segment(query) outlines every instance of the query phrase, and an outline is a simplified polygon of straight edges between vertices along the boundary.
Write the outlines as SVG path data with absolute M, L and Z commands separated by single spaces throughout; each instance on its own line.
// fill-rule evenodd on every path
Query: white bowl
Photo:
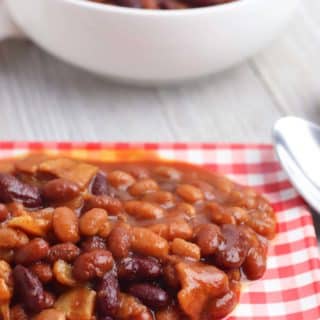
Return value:
M 299 0 L 243 0 L 221 5 L 202 8 L 179 10 L 148 10 L 127 8 L 90 2 L 82 0 L 6 0 L 12 18 L 25 34 L 44 49 L 58 57 L 73 64 L 108 77 L 135 82 L 151 83 L 174 82 L 198 77 L 223 70 L 247 58 L 266 45 L 285 25 L 297 6 Z

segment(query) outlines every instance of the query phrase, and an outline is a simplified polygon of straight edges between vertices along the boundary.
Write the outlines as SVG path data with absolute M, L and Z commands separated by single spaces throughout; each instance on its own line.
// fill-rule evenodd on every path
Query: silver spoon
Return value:
M 282 118 L 275 123 L 273 130 L 273 138 L 275 149 L 282 166 L 287 173 L 291 181 L 302 196 L 311 207 L 320 214 L 320 127 L 315 124 L 299 118 L 290 116 Z

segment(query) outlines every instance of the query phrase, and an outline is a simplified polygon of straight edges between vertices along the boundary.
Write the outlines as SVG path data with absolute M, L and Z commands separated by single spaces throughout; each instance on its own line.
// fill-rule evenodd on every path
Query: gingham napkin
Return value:
M 316 239 L 311 215 L 303 201 L 295 191 L 277 162 L 271 146 L 267 145 L 204 144 L 128 144 L 122 143 L 114 144 L 92 143 L 22 143 L 2 142 L 0 146 L 0 156 L 5 157 L 22 154 L 34 150 L 45 150 L 51 153 L 57 154 L 61 153 L 85 159 L 113 160 L 118 158 L 125 159 L 147 158 L 160 157 L 195 163 L 226 174 L 240 183 L 247 184 L 264 193 L 271 202 L 277 212 L 278 234 L 270 246 L 267 271 L 263 279 L 251 282 L 243 286 L 240 303 L 233 313 L 226 319 L 239 320 L 249 319 L 264 320 L 272 319 L 283 320 L 298 320 L 302 319 L 311 320 L 320 319 L 320 263 Z

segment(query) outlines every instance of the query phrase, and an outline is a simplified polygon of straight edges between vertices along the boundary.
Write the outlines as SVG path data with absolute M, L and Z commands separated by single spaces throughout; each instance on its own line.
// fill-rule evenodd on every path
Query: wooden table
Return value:
M 27 41 L 6 41 L 0 45 L 0 99 L 1 103 L 0 130 L 0 139 L 39 140 L 81 140 L 154 141 L 201 141 L 270 142 L 271 129 L 275 120 L 284 115 L 293 114 L 320 122 L 320 0 L 303 0 L 303 4 L 286 30 L 268 48 L 245 63 L 221 74 L 186 85 L 166 88 L 136 88 L 114 84 L 63 63 L 48 55 Z

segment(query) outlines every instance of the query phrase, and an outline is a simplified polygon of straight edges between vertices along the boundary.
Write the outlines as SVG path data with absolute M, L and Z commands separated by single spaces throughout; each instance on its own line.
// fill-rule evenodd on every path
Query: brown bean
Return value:
M 187 240 L 191 239 L 193 235 L 193 230 L 191 226 L 183 219 L 178 219 L 180 218 L 176 219 L 175 219 L 169 222 L 168 227 L 169 225 L 168 234 L 168 239 L 171 240 L 175 238 L 181 238 Z
M 107 178 L 111 185 L 115 187 L 115 188 L 124 189 L 125 189 L 132 185 L 135 181 L 134 177 L 131 175 L 123 171 L 119 170 L 116 170 L 109 173 Z
M 42 194 L 45 199 L 49 201 L 54 201 L 63 202 L 72 200 L 74 198 L 79 195 L 80 191 L 79 187 L 75 182 L 68 180 L 60 178 L 49 181 L 45 184 L 42 190 Z
M 117 215 L 121 212 L 122 208 L 122 203 L 117 199 L 106 195 L 103 195 L 99 196 L 92 196 L 88 198 L 85 202 L 85 206 L 84 207 L 86 211 L 91 209 L 94 208 L 100 208 L 105 210 L 111 215 Z
M 79 238 L 78 218 L 75 212 L 70 209 L 66 207 L 59 207 L 54 210 L 53 217 L 53 228 L 54 232 L 58 239 L 62 242 L 69 242 L 74 243 L 78 242 Z
M 49 252 L 49 246 L 47 242 L 41 238 L 37 238 L 33 239 L 28 243 L 18 249 L 15 254 L 15 260 L 16 264 L 30 265 L 31 264 L 46 258 Z
M 249 215 L 247 210 L 239 207 L 231 207 L 227 209 L 227 212 L 232 215 L 235 219 L 237 223 L 238 224 L 244 223 L 243 224 L 247 223 L 249 219 Z
M 162 180 L 167 180 L 176 181 L 180 180 L 181 176 L 181 173 L 176 169 L 172 167 L 164 166 L 157 166 L 159 167 L 155 168 L 154 173 Z
M 206 209 L 212 222 L 219 225 L 228 224 L 236 224 L 236 220 L 234 216 L 230 213 L 227 212 L 223 207 L 218 204 L 214 202 L 211 202 L 206 205 Z
M 108 219 L 108 215 L 106 211 L 103 209 L 98 208 L 94 208 L 86 212 L 80 217 L 79 222 L 79 226 L 80 232 L 82 235 L 89 236 L 93 236 L 97 234 L 102 228 L 105 223 L 106 223 Z
M 25 233 L 16 229 L 5 227 L 1 228 L 0 229 L 0 248 L 9 249 L 19 248 L 29 242 L 29 239 Z
M 185 202 L 180 202 L 182 203 L 178 203 L 174 209 L 175 211 L 179 213 L 183 213 L 185 216 L 186 217 L 191 218 L 195 217 L 196 213 L 196 210 L 194 206 L 190 204 Z
M 6 206 L 5 205 L 0 203 L 0 223 L 3 222 L 9 218 L 10 214 Z
M 262 248 L 260 247 L 252 247 L 254 248 L 250 248 L 247 256 L 243 264 L 243 271 L 246 276 L 249 280 L 256 280 L 262 277 L 264 274 L 266 270 L 266 256 Z
M 188 258 L 191 258 L 195 260 L 199 261 L 201 256 L 200 253 L 200 248 L 195 244 L 184 240 L 179 238 L 175 238 L 172 242 L 170 248 L 172 253 L 176 255 Z
M 99 249 L 88 252 L 82 254 L 75 260 L 73 270 L 73 274 L 76 279 L 80 281 L 86 281 L 96 277 L 101 277 L 108 271 L 112 268 L 113 264 L 113 260 L 112 255 L 109 251 Z
M 199 247 L 200 247 L 202 255 L 206 256 L 214 254 L 218 247 L 219 246 L 221 234 L 220 233 L 220 229 L 217 225 L 211 224 L 203 224 L 198 227 L 198 230 L 196 234 L 196 238 L 195 240 Z
M 134 227 L 133 229 L 132 250 L 136 252 L 144 255 L 148 255 L 160 258 L 164 258 L 168 255 L 169 247 L 167 240 L 161 237 L 150 230 L 143 228 Z
M 164 191 L 160 190 L 150 193 L 146 194 L 143 198 L 144 201 L 148 201 L 148 202 L 160 204 L 163 208 L 168 208 L 173 206 L 174 204 L 174 198 L 173 194 L 167 191 Z
M 139 197 L 145 195 L 145 194 L 157 191 L 159 188 L 159 187 L 156 181 L 152 179 L 144 179 L 136 182 L 129 188 L 129 193 L 134 196 L 137 197 Z
M 224 318 L 226 316 L 235 308 L 238 302 L 239 298 L 237 294 L 235 292 L 230 290 L 225 294 L 223 296 L 213 300 L 209 302 L 209 306 L 208 306 L 206 314 L 204 316 L 203 320 L 211 320 Z
M 50 263 L 52 263 L 60 259 L 61 259 L 67 262 L 71 262 L 75 260 L 79 255 L 80 254 L 80 250 L 77 246 L 72 243 L 62 243 L 55 245 L 51 247 L 47 258 Z
M 151 203 L 140 201 L 133 200 L 131 201 L 127 201 L 124 206 L 126 211 L 128 214 L 133 216 L 138 219 L 159 219 L 163 217 L 164 215 L 164 210 L 160 207 L 157 205 Z
M 128 256 L 130 248 L 131 248 L 132 236 L 132 231 L 130 226 L 126 224 L 122 223 L 115 226 L 111 232 L 108 238 L 108 247 L 111 252 L 115 258 L 123 258 Z
M 105 173 L 100 171 L 100 172 L 97 173 L 96 177 L 95 177 L 91 187 L 91 192 L 92 194 L 97 196 L 104 195 L 108 193 L 108 187 Z
M 246 258 L 248 252 L 249 246 L 246 235 L 243 232 L 243 231 L 234 225 L 223 225 L 221 229 L 222 240 L 215 254 L 215 260 L 217 264 L 226 268 L 238 268 L 242 265 Z
M 192 185 L 186 184 L 181 184 L 180 186 L 179 184 L 176 190 L 177 194 L 186 201 L 192 203 L 202 200 L 203 200 L 204 197 L 202 191 L 198 188 Z
M 271 239 L 275 236 L 276 230 L 276 222 L 272 213 L 271 216 L 269 213 L 258 210 L 251 210 L 249 214 L 249 218 L 247 222 L 247 226 L 248 225 L 257 233 L 269 239 Z
M 94 237 L 89 237 L 85 239 L 81 242 L 81 249 L 85 252 L 87 252 L 98 249 L 106 249 L 106 240 L 98 236 L 92 236 Z
M 41 262 L 33 265 L 29 268 L 39 279 L 43 284 L 47 283 L 51 281 L 53 276 L 52 270 L 50 265 L 46 263 Z

